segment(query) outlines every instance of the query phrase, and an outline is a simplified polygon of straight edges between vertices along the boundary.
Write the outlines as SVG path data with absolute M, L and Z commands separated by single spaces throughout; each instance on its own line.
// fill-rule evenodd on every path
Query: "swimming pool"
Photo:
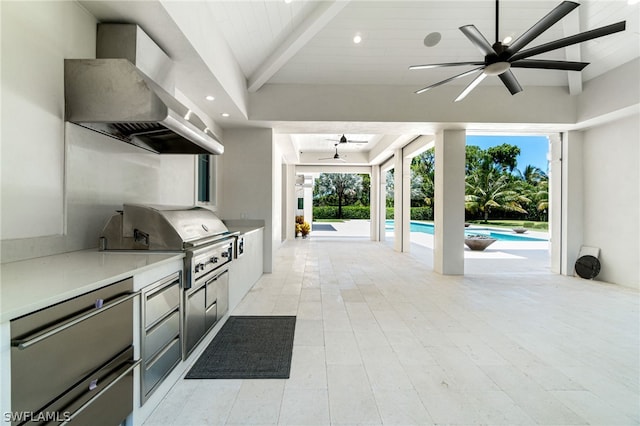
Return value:
M 506 230 L 503 232 L 488 228 L 475 228 L 471 229 L 465 229 L 465 235 L 479 234 L 488 236 L 497 240 L 506 241 L 547 241 L 547 239 L 525 236 L 518 234 L 511 233 L 511 231 Z M 412 221 L 410 223 L 410 232 L 426 233 L 426 234 L 434 235 L 434 225 L 429 223 L 416 222 Z M 385 227 L 388 232 L 394 229 L 394 220 L 386 220 L 386 224 Z

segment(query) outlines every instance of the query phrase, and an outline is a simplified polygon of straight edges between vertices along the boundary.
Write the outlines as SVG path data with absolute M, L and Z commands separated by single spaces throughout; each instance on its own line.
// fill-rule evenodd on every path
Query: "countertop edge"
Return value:
M 134 253 L 154 256 L 158 255 L 159 260 L 142 266 L 130 269 L 125 269 L 116 274 L 104 277 L 95 281 L 86 282 L 63 292 L 47 297 L 34 297 L 34 303 L 22 304 L 18 307 L 7 310 L 3 308 L 0 314 L 0 323 L 4 323 L 75 297 L 92 291 L 155 268 L 167 263 L 176 261 L 184 258 L 184 253 L 160 253 L 146 252 L 144 253 Z M 99 252 L 95 250 L 97 254 L 119 255 L 126 254 L 125 252 Z M 92 250 L 83 250 L 83 251 L 67 253 L 65 255 L 72 255 L 75 253 L 81 253 L 85 254 Z M 1 305 L 5 305 L 4 300 Z

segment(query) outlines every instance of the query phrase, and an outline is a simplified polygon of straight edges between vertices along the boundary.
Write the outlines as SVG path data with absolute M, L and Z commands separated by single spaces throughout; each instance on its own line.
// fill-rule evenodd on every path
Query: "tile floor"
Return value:
M 494 270 L 489 262 L 485 272 L 457 277 L 435 275 L 427 263 L 412 255 L 396 253 L 384 244 L 361 240 L 310 240 L 288 241 L 277 253 L 274 273 L 263 276 L 231 314 L 240 315 L 297 315 L 291 375 L 289 380 L 180 380 L 148 419 L 145 425 L 254 425 L 269 424 L 298 425 L 435 425 L 640 425 L 639 352 L 639 292 L 623 287 L 550 274 L 542 269 L 508 274 Z

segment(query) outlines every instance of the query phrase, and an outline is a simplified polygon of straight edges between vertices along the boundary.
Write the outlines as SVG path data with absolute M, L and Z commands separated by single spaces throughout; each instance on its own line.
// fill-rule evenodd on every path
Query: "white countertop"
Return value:
M 93 290 L 167 263 L 183 258 L 184 253 L 152 253 L 126 252 L 101 252 L 96 249 L 91 249 L 9 263 L 0 265 L 0 323 L 4 322 Z

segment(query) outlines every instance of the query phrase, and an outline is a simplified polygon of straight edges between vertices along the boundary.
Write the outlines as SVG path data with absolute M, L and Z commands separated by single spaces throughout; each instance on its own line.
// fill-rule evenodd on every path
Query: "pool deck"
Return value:
M 549 241 L 504 241 L 498 240 L 483 251 L 473 251 L 464 246 L 465 274 L 472 274 L 539 273 L 543 272 L 548 273 L 550 269 Z M 334 230 L 312 230 L 310 237 L 317 240 L 330 239 L 370 239 L 370 220 L 351 220 L 343 222 L 314 222 L 314 225 L 330 225 Z M 411 244 L 410 255 L 433 268 L 433 258 L 434 236 L 429 234 L 418 232 L 410 232 Z M 528 230 L 523 236 L 529 236 L 536 238 L 548 239 L 548 233 Z M 393 246 L 394 233 L 386 231 L 384 244 Z M 478 226 L 471 225 L 467 230 L 485 230 L 492 227 Z M 500 228 L 491 228 L 499 231 L 508 233 L 508 229 Z

